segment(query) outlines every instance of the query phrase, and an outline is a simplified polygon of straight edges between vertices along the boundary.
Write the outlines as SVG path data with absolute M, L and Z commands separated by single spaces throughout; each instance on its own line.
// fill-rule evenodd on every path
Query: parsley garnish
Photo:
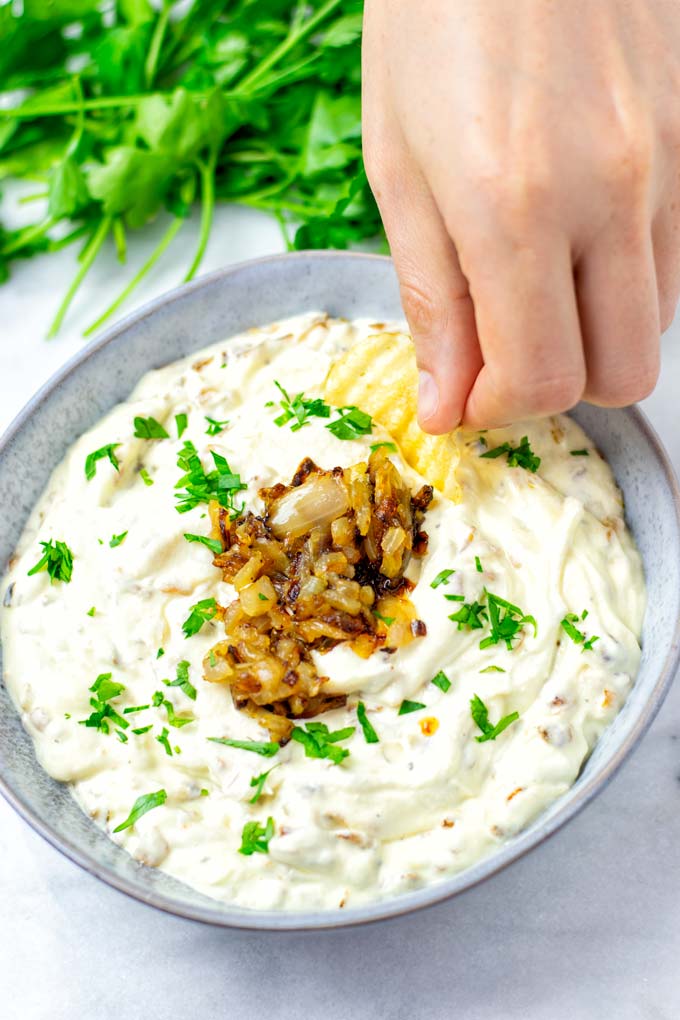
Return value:
M 455 569 L 444 569 L 438 573 L 430 584 L 431 589 L 435 589 L 443 584 L 447 583 L 451 576 L 455 573 Z
M 48 572 L 52 583 L 57 580 L 68 584 L 71 580 L 73 567 L 73 554 L 69 547 L 63 542 L 50 540 L 49 542 L 39 542 L 43 550 L 43 555 L 33 568 L 28 571 L 29 577 L 45 570 Z
M 181 438 L 188 425 L 188 418 L 186 413 L 180 413 L 175 416 L 175 420 L 177 432 L 177 437 Z
M 404 699 L 402 702 L 398 711 L 398 715 L 400 716 L 412 713 L 427 708 L 424 703 Z
M 272 757 L 280 750 L 280 744 L 276 742 L 261 742 L 249 740 L 238 740 L 227 738 L 212 738 L 208 737 L 209 741 L 236 748 L 256 753 L 265 757 Z
M 116 833 L 133 826 L 144 814 L 153 809 L 164 804 L 167 798 L 166 790 L 162 789 L 152 793 L 146 794 L 137 798 L 127 819 L 112 831 Z
M 229 424 L 229 420 L 220 421 L 212 418 L 206 415 L 205 419 L 208 423 L 208 427 L 205 433 L 210 436 L 215 436 L 221 433 L 225 426 Z
M 204 545 L 216 555 L 217 555 L 223 552 L 223 547 L 221 541 L 204 536 L 194 535 L 196 534 L 185 533 L 184 538 L 191 543 L 199 543 Z
M 90 617 L 94 617 L 96 613 L 96 607 L 92 606 L 88 611 L 86 615 Z
M 114 548 L 122 544 L 127 536 L 128 530 L 120 534 L 112 536 L 112 537 L 109 543 L 110 547 Z
M 488 710 L 486 706 L 476 694 L 470 701 L 470 709 L 473 720 L 482 732 L 482 735 L 475 738 L 477 742 L 485 742 L 489 740 L 493 740 L 509 726 L 519 718 L 519 713 L 515 711 L 501 718 L 498 723 L 494 726 L 489 722 L 488 715 Z
M 379 742 L 379 738 L 374 728 L 368 719 L 364 702 L 359 702 L 357 706 L 357 717 L 362 729 L 366 743 L 375 743 Z
M 173 756 L 173 751 L 170 745 L 169 740 L 169 733 L 168 729 L 164 726 L 160 735 L 156 736 L 155 739 L 164 748 L 166 755 Z
M 123 714 L 131 714 L 148 709 L 150 708 L 150 704 L 143 704 L 145 705 L 132 706 L 128 706 L 123 709 Z
M 178 456 L 178 465 L 185 473 L 176 484 L 175 488 L 186 490 L 175 494 L 178 501 L 176 508 L 178 512 L 184 513 L 203 503 L 208 503 L 212 500 L 216 500 L 225 508 L 229 510 L 232 520 L 242 512 L 244 503 L 238 508 L 234 502 L 235 493 L 248 487 L 241 481 L 240 475 L 233 473 L 226 459 L 212 450 L 211 455 L 215 465 L 214 471 L 206 473 L 193 443 L 186 441 Z
M 169 725 L 175 728 L 180 728 L 194 721 L 194 716 L 178 716 L 175 712 L 174 706 L 170 700 L 166 699 L 162 691 L 157 691 L 153 694 L 151 704 L 155 707 L 165 707 Z
M 477 572 L 482 573 L 484 572 L 484 569 L 481 563 L 479 556 L 475 556 L 475 563 Z
M 475 601 L 471 603 L 464 602 L 460 609 L 447 617 L 453 622 L 457 623 L 459 632 L 465 628 L 470 630 L 483 629 L 485 620 L 487 619 L 487 611 L 482 603 Z M 458 601 L 463 597 L 451 596 L 445 596 L 449 601 Z
M 122 717 L 110 703 L 112 699 L 116 698 L 125 691 L 125 687 L 117 682 L 112 681 L 112 673 L 99 674 L 93 685 L 89 689 L 93 694 L 89 701 L 93 711 L 87 719 L 79 720 L 80 724 L 90 728 L 94 728 L 107 735 L 110 731 L 110 723 L 121 730 L 127 729 L 129 725 L 128 721 Z
M 291 431 L 297 431 L 307 424 L 310 417 L 329 418 L 331 411 L 330 407 L 322 398 L 309 399 L 301 392 L 292 398 L 280 383 L 275 380 L 275 384 L 282 396 L 280 403 L 283 413 L 274 419 L 274 423 L 280 427 L 295 419 L 291 427 Z
M 450 615 L 449 619 L 458 624 L 458 631 L 466 628 L 470 630 L 483 629 L 485 621 L 489 621 L 491 628 L 491 634 L 480 641 L 479 648 L 483 649 L 504 641 L 510 651 L 513 647 L 513 641 L 517 640 L 524 625 L 532 625 L 536 634 L 537 625 L 534 617 L 524 613 L 520 608 L 504 599 L 484 589 L 483 595 L 486 599 L 486 607 L 482 602 L 464 603 L 456 613 Z M 455 596 L 444 596 L 453 600 Z
M 169 435 L 164 426 L 153 417 L 144 418 L 137 415 L 134 419 L 134 437 L 143 439 L 154 440 L 169 438 Z
M 580 618 L 576 613 L 567 613 L 561 622 L 561 626 L 574 643 L 582 645 L 582 651 L 591 650 L 596 642 L 600 640 L 599 636 L 595 635 L 587 639 L 585 633 L 577 628 L 575 624 L 585 620 L 588 614 L 585 609 Z
M 249 856 L 256 852 L 265 853 L 269 853 L 269 843 L 275 832 L 275 825 L 272 817 L 269 817 L 264 827 L 257 821 L 249 822 L 245 824 L 242 832 L 242 841 L 239 849 L 239 853 Z
M 252 804 L 256 803 L 260 798 L 263 792 L 266 779 L 273 770 L 279 766 L 275 766 L 257 776 L 252 777 L 250 781 L 250 787 L 255 787 L 255 792 L 248 802 Z
M 381 614 L 375 610 L 373 610 L 373 615 L 380 621 L 389 627 L 395 622 L 395 618 L 387 616 Z
M 480 674 L 490 673 L 492 672 L 505 673 L 506 670 L 496 665 L 490 665 L 480 671 Z
M 589 450 L 584 448 L 584 449 L 571 450 L 569 455 L 576 457 L 589 456 Z
M 156 659 L 160 659 L 165 653 L 165 652 L 164 648 L 160 647 L 159 647 L 156 654 Z
M 444 693 L 448 692 L 452 684 L 444 672 L 441 669 L 432 679 L 432 683 Z
M 142 727 L 136 728 L 131 730 L 132 733 L 136 735 L 141 735 L 147 732 L 152 729 L 152 723 Z
M 336 409 L 341 417 L 325 426 L 335 437 L 341 440 L 352 440 L 372 432 L 373 424 L 372 417 L 355 406 L 352 405 Z
M 173 682 L 164 678 L 163 682 L 166 686 L 173 687 L 178 687 L 182 690 L 184 694 L 192 700 L 196 700 L 197 693 L 195 688 L 191 683 L 189 679 L 189 669 L 190 663 L 186 660 L 182 660 L 177 665 L 176 678 Z
M 370 452 L 372 453 L 381 448 L 384 448 L 391 452 L 397 453 L 397 447 L 395 443 L 387 441 L 384 441 L 376 443 L 370 445 Z
M 528 437 L 524 436 L 521 440 L 520 445 L 515 448 L 506 442 L 495 448 L 487 451 L 481 455 L 481 458 L 495 459 L 507 453 L 509 467 L 521 467 L 533 473 L 537 471 L 541 462 L 541 458 L 535 455 L 531 449 Z
M 145 486 L 150 486 L 154 484 L 153 480 L 149 474 L 146 468 L 141 468 L 139 473 L 142 480 Z
M 330 733 L 327 725 L 323 723 L 312 722 L 306 724 L 306 728 L 294 727 L 291 733 L 291 738 L 302 745 L 306 756 L 311 758 L 328 759 L 337 764 L 350 754 L 349 750 L 336 746 L 339 741 L 348 739 L 355 733 L 355 727 L 347 727 Z
M 213 619 L 217 613 L 217 605 L 215 599 L 212 597 L 200 601 L 191 607 L 190 614 L 182 625 L 182 629 L 186 639 L 199 632 L 205 623 Z
M 99 460 L 107 458 L 116 471 L 119 472 L 119 462 L 114 451 L 122 444 L 118 443 L 110 443 L 87 455 L 85 462 L 85 475 L 87 480 L 94 478 L 96 473 L 96 465 Z

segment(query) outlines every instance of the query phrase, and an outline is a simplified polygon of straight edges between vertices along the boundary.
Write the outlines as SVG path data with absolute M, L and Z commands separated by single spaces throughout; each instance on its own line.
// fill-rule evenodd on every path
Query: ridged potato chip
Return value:
M 456 476 L 460 455 L 455 432 L 440 436 L 428 435 L 421 430 L 417 421 L 417 397 L 418 375 L 412 339 L 403 333 L 380 333 L 358 342 L 333 364 L 326 379 L 324 395 L 327 401 L 336 406 L 355 405 L 369 414 L 390 433 L 399 445 L 406 461 L 449 499 L 458 502 L 462 495 Z

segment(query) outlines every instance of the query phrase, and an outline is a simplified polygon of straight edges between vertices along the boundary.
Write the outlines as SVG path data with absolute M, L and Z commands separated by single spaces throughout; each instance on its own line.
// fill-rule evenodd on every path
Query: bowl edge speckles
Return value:
M 280 930 L 341 927 L 396 916 L 441 901 L 474 886 L 541 843 L 583 808 L 608 782 L 648 728 L 668 690 L 680 658 L 680 493 L 666 454 L 651 426 L 638 409 L 613 410 L 581 405 L 573 412 L 611 463 L 625 496 L 628 519 L 642 553 L 653 613 L 646 613 L 641 670 L 627 704 L 596 748 L 575 785 L 524 832 L 473 867 L 441 882 L 394 898 L 346 910 L 293 913 L 243 910 L 218 903 L 158 872 L 135 862 L 87 819 L 66 790 L 42 770 L 3 683 L 0 648 L 0 791 L 33 828 L 64 854 L 91 873 L 141 901 L 182 917 L 224 926 Z M 379 320 L 401 317 L 398 287 L 391 260 L 380 256 L 324 252 L 274 256 L 226 268 L 160 298 L 114 326 L 75 357 L 37 393 L 0 440 L 0 568 L 5 565 L 51 472 L 74 439 L 129 393 L 143 373 L 247 328 L 314 308 L 350 318 L 367 314 Z

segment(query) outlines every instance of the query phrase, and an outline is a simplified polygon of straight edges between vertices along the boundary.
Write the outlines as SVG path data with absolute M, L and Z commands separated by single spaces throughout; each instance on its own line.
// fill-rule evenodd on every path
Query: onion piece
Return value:
M 329 475 L 315 474 L 310 476 L 304 484 L 289 491 L 275 503 L 268 522 L 275 536 L 280 539 L 286 538 L 290 540 L 301 536 L 315 528 L 330 526 L 334 520 L 345 514 L 349 507 L 347 491 L 341 480 Z

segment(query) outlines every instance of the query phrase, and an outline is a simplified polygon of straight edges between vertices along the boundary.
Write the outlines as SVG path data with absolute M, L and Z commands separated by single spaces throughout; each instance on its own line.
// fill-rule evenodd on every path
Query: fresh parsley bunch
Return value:
M 114 313 L 171 243 L 196 201 L 201 205 L 201 235 L 183 279 L 190 280 L 198 270 L 209 238 L 215 201 L 222 200 L 272 212 L 278 219 L 290 248 L 342 248 L 381 233 L 380 219 L 366 180 L 361 157 L 360 82 L 361 0 L 194 0 L 189 6 L 165 0 L 159 10 L 147 0 L 118 0 L 96 5 L 87 0 L 25 0 L 0 6 L 0 177 L 36 181 L 36 193 L 48 198 L 47 216 L 29 227 L 11 231 L 0 226 L 0 281 L 8 278 L 12 261 L 80 242 L 79 269 L 55 316 L 49 335 L 56 333 L 78 288 L 105 242 L 113 238 L 120 261 L 125 263 L 128 232 L 142 229 L 162 212 L 170 215 L 169 225 L 157 248 L 112 304 L 89 326 L 88 334 Z

